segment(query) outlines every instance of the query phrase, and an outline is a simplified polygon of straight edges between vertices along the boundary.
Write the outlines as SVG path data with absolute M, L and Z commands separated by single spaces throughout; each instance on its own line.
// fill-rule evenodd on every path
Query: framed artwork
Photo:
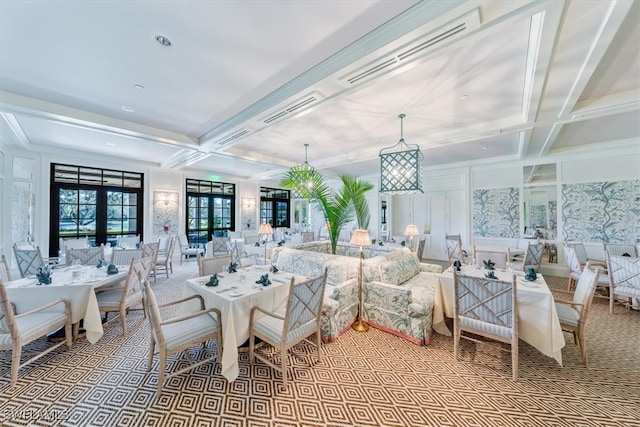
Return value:
M 251 196 L 242 196 L 241 199 L 241 230 L 245 231 L 252 230 L 257 230 L 256 219 L 257 214 L 256 207 L 256 198 Z
M 178 192 L 172 191 L 154 191 L 153 200 L 153 236 L 159 236 L 165 234 L 174 234 L 178 232 Z

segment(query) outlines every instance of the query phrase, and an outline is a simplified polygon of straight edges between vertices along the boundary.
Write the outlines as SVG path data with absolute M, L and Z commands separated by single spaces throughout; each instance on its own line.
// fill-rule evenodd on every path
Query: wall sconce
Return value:
M 401 114 L 398 116 L 401 120 L 401 137 L 398 143 L 390 147 L 384 148 L 378 153 L 381 160 L 381 179 L 380 192 L 388 194 L 404 194 L 420 192 L 423 193 L 422 186 L 422 162 L 423 156 L 418 145 L 411 146 L 406 143 L 403 137 L 403 120 L 407 115 Z M 394 150 L 389 152 L 384 152 L 387 150 Z

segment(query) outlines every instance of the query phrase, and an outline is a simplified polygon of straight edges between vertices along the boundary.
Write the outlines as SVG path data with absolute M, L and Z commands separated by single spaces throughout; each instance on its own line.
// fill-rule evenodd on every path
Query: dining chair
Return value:
M 459 361 L 460 338 L 462 338 L 478 343 L 484 343 L 491 344 L 474 336 L 480 336 L 511 345 L 509 349 L 498 346 L 500 350 L 512 352 L 512 379 L 516 381 L 518 369 L 518 325 L 516 287 L 515 275 L 511 275 L 511 280 L 505 281 L 461 274 L 454 270 L 454 358 Z
M 175 246 L 175 236 L 171 235 L 169 238 L 166 251 L 159 251 L 155 264 L 155 271 L 159 274 L 164 272 L 168 279 L 171 272 L 173 274 L 172 264 L 173 254 Z
M 14 255 L 16 259 L 19 272 L 23 278 L 30 275 L 35 275 L 38 271 L 38 269 L 44 266 L 44 260 L 40 251 L 39 247 L 32 248 L 19 248 L 17 244 L 13 244 Z
M 509 255 L 509 250 L 501 251 L 487 250 L 479 249 L 474 246 L 474 258 L 476 265 L 480 265 L 481 267 L 484 265 L 484 261 L 493 261 L 495 269 L 506 269 L 507 260 Z
M 104 245 L 99 247 L 94 247 L 81 249 L 77 249 L 67 248 L 65 252 L 66 265 L 86 265 L 93 266 L 97 265 L 100 261 L 104 259 Z
M 578 282 L 585 268 L 599 268 L 599 273 L 596 284 L 596 288 L 601 287 L 599 291 L 605 294 L 609 292 L 610 284 L 609 274 L 606 268 L 601 266 L 599 262 L 593 263 L 590 259 L 583 268 L 580 264 L 574 249 L 568 246 L 564 246 L 563 251 L 565 262 L 569 269 L 569 278 L 567 291 L 572 291 Z M 602 294 L 598 294 L 597 297 L 602 297 Z
M 640 258 L 636 258 L 624 256 L 618 256 L 607 254 L 607 263 L 610 283 L 609 296 L 609 313 L 613 314 L 614 304 L 617 298 L 625 298 L 627 306 L 630 307 L 633 305 L 632 298 L 640 299 Z
M 318 363 L 321 359 L 321 344 L 320 321 L 321 310 L 324 292 L 326 286 L 327 270 L 323 275 L 309 280 L 296 283 L 293 277 L 291 280 L 286 308 L 284 313 L 271 312 L 255 305 L 251 310 L 250 317 L 249 359 L 252 365 L 255 358 L 282 373 L 283 387 L 287 386 L 287 358 L 288 350 L 299 342 L 304 341 L 316 346 Z M 274 363 L 265 356 L 256 352 L 255 341 L 256 337 L 280 350 L 280 367 Z M 315 334 L 315 343 L 308 338 Z
M 130 265 L 132 260 L 139 259 L 143 257 L 143 253 L 142 249 L 121 249 L 113 248 L 111 255 L 110 263 L 116 265 Z
M 198 263 L 199 275 L 201 277 L 213 275 L 215 273 L 220 273 L 225 272 L 232 261 L 232 258 L 230 254 L 225 255 L 221 255 L 209 258 L 201 257 L 203 256 L 198 255 L 197 259 Z
M 573 334 L 575 344 L 579 346 L 583 362 L 587 366 L 587 349 L 585 333 L 585 327 L 588 314 L 598 281 L 598 277 L 601 271 L 598 266 L 594 271 L 589 267 L 585 267 L 582 271 L 571 300 L 565 300 L 558 298 L 555 299 L 555 303 L 556 309 L 562 330 Z M 571 292 L 555 289 L 551 292 L 556 293 L 566 294 Z
M 140 284 L 141 280 L 147 280 L 152 266 L 152 261 L 150 257 L 132 260 L 128 272 L 127 276 L 122 287 L 112 288 L 105 291 L 96 293 L 99 311 L 105 313 L 104 321 L 107 322 L 108 313 L 113 312 L 118 312 L 120 316 L 120 321 L 122 329 L 122 335 L 125 336 L 127 331 L 126 316 L 127 312 L 133 307 L 142 302 L 143 298 L 143 293 Z M 144 318 L 146 316 L 146 310 L 144 304 L 142 306 Z
M 89 241 L 87 236 L 83 237 L 77 238 L 65 238 L 59 237 L 59 247 L 60 253 L 65 253 L 67 249 L 85 249 L 90 247 Z
M 32 310 L 22 313 L 17 313 L 15 307 L 8 298 L 4 282 L 0 279 L 0 350 L 12 350 L 11 377 L 10 384 L 12 388 L 17 382 L 18 370 L 65 344 L 70 350 L 72 346 L 71 313 L 69 301 L 62 299 L 56 300 Z M 66 340 L 55 344 L 38 353 L 21 364 L 22 347 L 52 332 L 56 331 L 64 326 Z
M 140 246 L 143 252 L 143 257 L 147 257 L 151 258 L 151 262 L 150 277 L 152 276 L 154 279 L 154 284 L 157 283 L 156 270 L 156 264 L 159 252 L 160 242 L 159 240 L 151 243 L 141 243 Z
M 120 235 L 122 236 L 117 236 L 116 245 L 121 248 L 131 249 L 138 248 L 140 241 L 140 235 Z
M 591 265 L 599 265 L 602 269 L 606 269 L 606 262 L 594 259 L 589 257 L 585 248 L 584 244 L 580 242 L 574 242 L 567 245 L 574 249 L 577 258 L 582 268 L 588 263 L 586 262 L 591 262 Z
M 5 255 L 3 253 L 0 260 L 0 278 L 3 282 L 7 282 L 11 281 L 11 272 L 8 261 Z
M 240 250 L 239 246 L 237 241 L 230 241 L 226 243 L 233 262 L 237 264 L 239 268 L 247 267 L 252 265 L 256 265 L 259 256 L 256 254 L 250 254 L 250 255 L 245 252 Z
M 191 257 L 195 257 L 199 254 L 202 254 L 204 251 L 204 249 L 196 247 L 191 248 L 187 238 L 186 234 L 182 233 L 178 235 L 178 243 L 181 255 L 180 260 L 180 264 L 182 264 L 182 261 L 186 259 L 187 263 Z
M 445 234 L 445 240 L 449 264 L 452 265 L 457 260 L 464 264 L 465 262 L 461 238 L 460 234 L 453 235 Z
M 527 270 L 529 268 L 533 268 L 537 272 L 540 267 L 544 245 L 543 243 L 538 243 L 534 244 L 529 244 L 525 250 L 524 258 L 521 260 L 511 261 L 512 266 L 514 270 L 523 271 Z M 512 259 L 509 253 L 508 259 Z
M 142 284 L 145 296 L 144 303 L 148 312 L 151 333 L 147 372 L 151 369 L 156 345 L 159 351 L 159 362 L 157 392 L 161 393 L 164 382 L 170 378 L 181 374 L 213 360 L 221 361 L 222 349 L 222 329 L 221 312 L 215 308 L 205 308 L 204 301 L 201 295 L 195 295 L 168 303 L 159 305 L 148 281 L 143 281 Z M 194 362 L 165 376 L 168 355 L 181 352 L 201 343 L 204 349 L 208 341 L 216 339 L 216 353 L 212 356 Z M 159 308 L 181 304 L 192 299 L 198 299 L 200 303 L 200 310 L 169 319 L 162 319 Z
M 229 253 L 227 246 L 228 239 L 224 237 L 212 237 L 212 240 L 207 243 L 205 254 L 205 257 L 209 258 L 222 255 L 225 255 Z

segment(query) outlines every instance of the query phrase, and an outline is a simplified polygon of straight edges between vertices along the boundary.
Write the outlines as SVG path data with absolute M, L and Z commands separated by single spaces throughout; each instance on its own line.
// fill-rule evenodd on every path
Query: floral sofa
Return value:
M 389 332 L 418 344 L 427 344 L 431 336 L 432 315 L 437 273 L 442 271 L 441 266 L 419 263 L 417 257 L 406 248 L 397 249 L 378 246 L 370 246 L 362 249 L 366 258 L 363 263 L 364 301 L 363 316 L 371 326 Z M 332 342 L 351 326 L 357 314 L 358 302 L 359 247 L 345 243 L 339 242 L 335 255 L 330 254 L 330 242 L 321 241 L 304 243 L 293 248 L 283 247 L 275 248 L 272 253 L 271 262 L 280 270 L 311 277 L 321 275 L 327 267 L 327 283 L 321 317 L 321 334 L 324 342 Z
M 435 291 L 439 279 L 437 274 L 443 272 L 440 265 L 421 263 L 414 253 L 395 253 L 383 260 L 370 259 L 365 261 L 364 276 L 364 317 L 371 326 L 381 329 L 420 345 L 425 345 L 429 344 L 432 334 L 433 309 L 435 297 Z

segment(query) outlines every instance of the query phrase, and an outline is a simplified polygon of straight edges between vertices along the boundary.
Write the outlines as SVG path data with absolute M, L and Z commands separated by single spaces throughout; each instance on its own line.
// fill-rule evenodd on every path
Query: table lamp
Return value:
M 356 320 L 351 327 L 358 332 L 363 332 L 368 331 L 369 327 L 362 319 L 363 307 L 363 261 L 364 257 L 363 246 L 367 246 L 371 245 L 371 241 L 368 230 L 359 229 L 354 231 L 349 243 L 357 245 L 360 247 L 360 260 L 358 284 L 359 288 L 359 298 L 358 315 Z
M 272 235 L 273 234 L 273 230 L 270 224 L 268 223 L 264 223 L 259 226 L 258 234 L 264 237 L 265 239 L 265 265 L 267 265 L 267 245 L 266 236 Z
M 411 224 L 406 227 L 405 232 L 404 234 L 408 236 L 409 238 L 409 246 L 411 251 L 415 251 L 415 249 L 413 245 L 413 236 L 418 236 L 420 233 L 416 225 L 412 224 Z

